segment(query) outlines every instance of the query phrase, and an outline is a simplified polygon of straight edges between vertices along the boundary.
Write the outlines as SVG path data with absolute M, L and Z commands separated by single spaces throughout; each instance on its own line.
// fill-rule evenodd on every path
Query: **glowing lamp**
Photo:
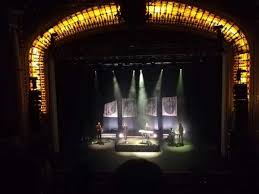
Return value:
M 124 137 L 123 133 L 119 133 L 119 138 L 123 138 Z

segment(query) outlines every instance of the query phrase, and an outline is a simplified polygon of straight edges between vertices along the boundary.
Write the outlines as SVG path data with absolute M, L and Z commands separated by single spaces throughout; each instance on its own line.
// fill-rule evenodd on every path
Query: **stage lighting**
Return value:
M 120 99 L 121 97 L 121 93 L 120 89 L 116 75 L 115 71 L 113 70 L 112 69 L 113 77 L 113 90 L 114 96 L 116 99 Z
M 119 133 L 119 138 L 124 138 L 124 134 L 123 133 Z
M 143 72 L 140 68 L 139 80 L 138 87 L 137 108 L 138 113 L 139 113 L 137 118 L 138 120 L 139 129 L 140 128 L 144 128 L 145 126 L 146 121 L 147 123 L 147 118 L 145 112 L 147 104 L 147 96 L 145 86 Z
M 128 95 L 129 98 L 135 98 L 136 93 L 135 86 L 136 88 L 135 79 L 135 70 L 133 70 L 132 75 L 130 89 Z
M 246 72 L 247 71 L 239 68 L 238 68 L 236 73 L 236 77 L 237 81 L 241 81 L 242 74 Z

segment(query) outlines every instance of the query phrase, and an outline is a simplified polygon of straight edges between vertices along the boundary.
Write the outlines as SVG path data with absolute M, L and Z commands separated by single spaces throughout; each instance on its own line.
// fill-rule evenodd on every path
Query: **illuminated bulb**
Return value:
M 120 133 L 119 136 L 119 138 L 123 138 L 124 137 L 123 133 Z
M 157 138 L 157 134 L 155 132 L 153 135 L 154 138 Z

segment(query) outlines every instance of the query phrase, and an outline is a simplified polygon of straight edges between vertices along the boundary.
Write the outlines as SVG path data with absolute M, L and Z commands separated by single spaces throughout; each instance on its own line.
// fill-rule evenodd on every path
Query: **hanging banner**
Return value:
M 177 116 L 177 97 L 175 96 L 173 97 L 163 97 L 162 100 L 162 115 L 165 116 Z
M 147 100 L 147 104 L 145 109 L 146 115 L 153 116 L 157 116 L 157 97 L 152 97 L 154 98 L 150 98 Z
M 122 101 L 122 116 L 123 118 L 128 117 L 135 117 L 136 115 L 136 104 L 134 99 L 132 98 L 123 98 Z
M 117 105 L 117 101 L 111 101 L 113 102 L 106 103 L 104 106 L 104 111 L 103 116 L 106 117 L 118 117 Z

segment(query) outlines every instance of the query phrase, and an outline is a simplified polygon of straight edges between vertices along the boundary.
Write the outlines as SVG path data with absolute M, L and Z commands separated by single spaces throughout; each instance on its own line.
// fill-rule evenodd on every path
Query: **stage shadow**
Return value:
M 116 179 L 117 187 L 116 186 L 117 193 L 152 193 L 159 193 L 159 190 L 161 186 L 162 180 L 162 172 L 159 166 L 155 164 L 144 159 L 133 159 L 127 161 L 117 168 L 115 174 Z
M 83 162 L 76 164 L 71 170 L 71 171 L 66 173 L 65 186 L 65 193 L 69 194 L 76 193 L 80 194 L 87 193 L 91 191 L 92 191 L 92 187 L 94 183 L 95 179 L 94 173 L 91 168 L 89 168 L 88 164 Z
M 1 152 L 0 159 L 1 163 L 0 168 L 1 189 L 2 193 L 17 193 L 36 194 L 40 194 L 43 190 L 42 186 L 46 186 L 41 171 L 40 161 L 32 154 L 23 149 L 21 145 L 10 142 L 0 142 L 0 154 Z

